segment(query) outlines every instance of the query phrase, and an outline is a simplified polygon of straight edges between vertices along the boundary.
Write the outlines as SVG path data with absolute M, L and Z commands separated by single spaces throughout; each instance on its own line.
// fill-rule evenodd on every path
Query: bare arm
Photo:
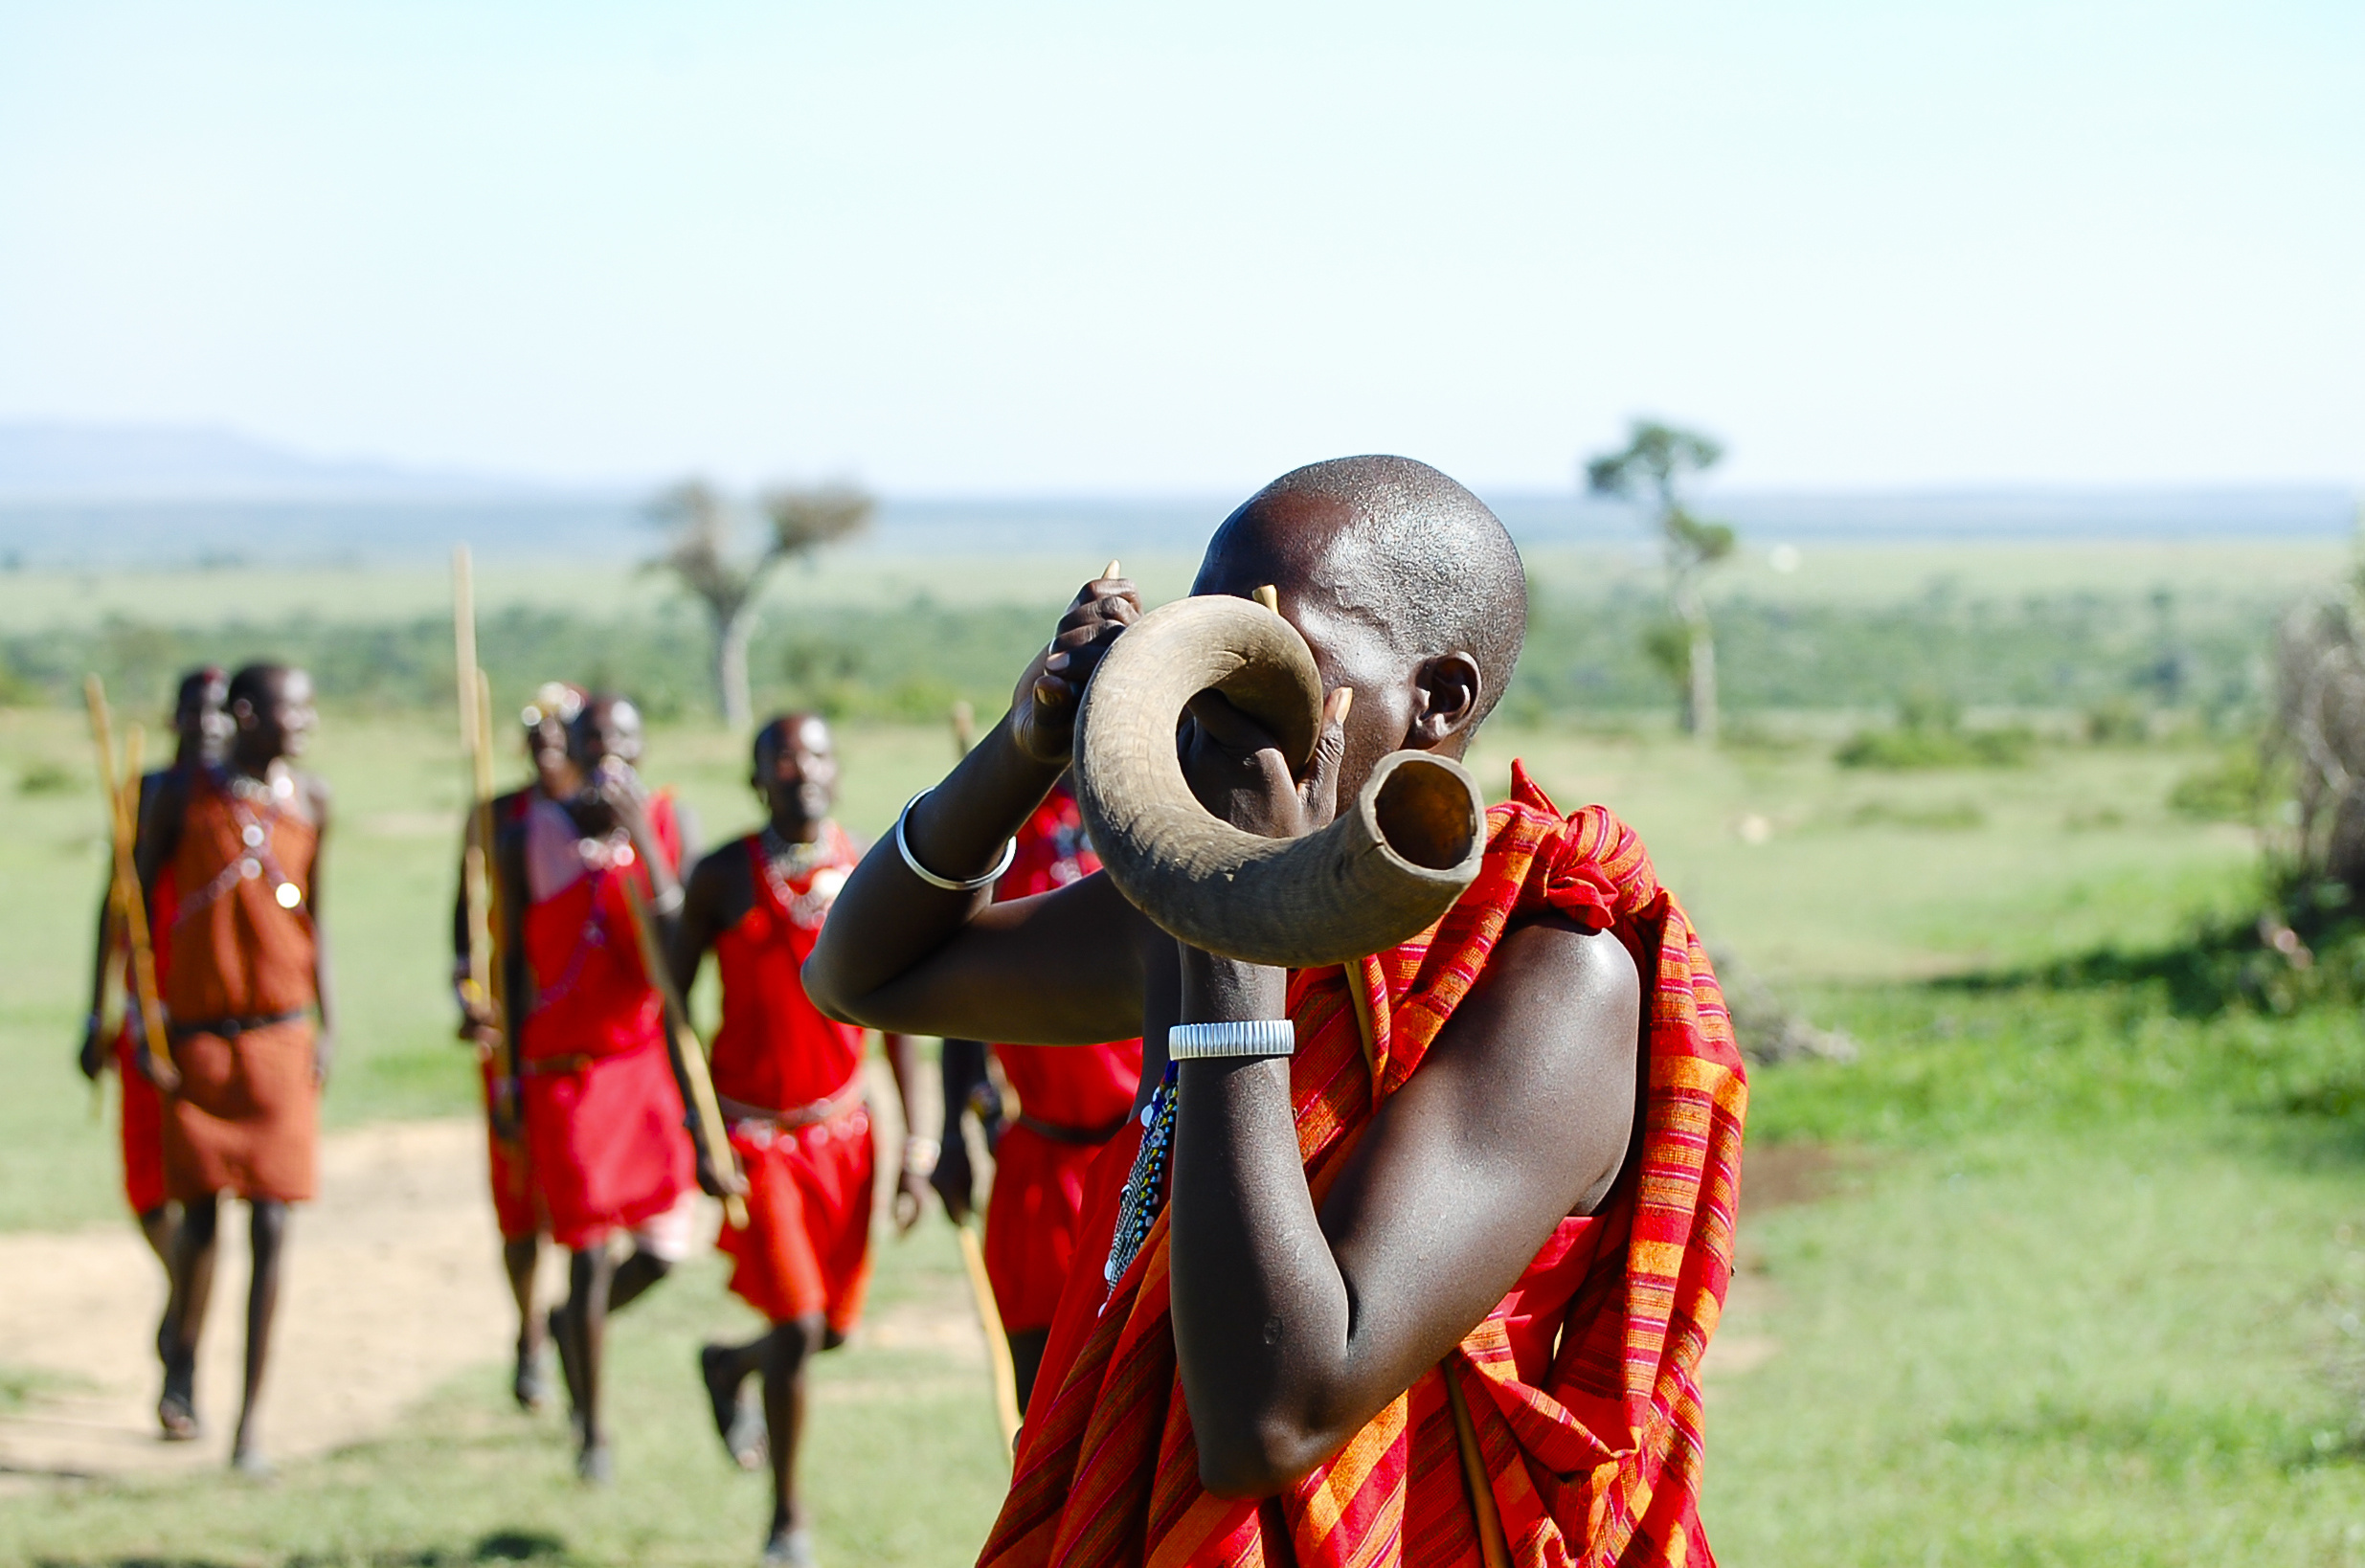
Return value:
M 993 905 L 986 890 L 960 892 L 935 887 L 908 869 L 890 834 L 873 847 L 841 891 L 803 974 L 809 995 L 832 1018 L 891 1030 L 1034 1043 L 1090 1043 L 1129 1036 L 1139 1029 L 1142 1004 L 1141 919 L 1100 876 L 1036 898 Z M 1106 647 L 1138 614 L 1137 594 L 1123 578 L 1088 583 L 1062 620 L 1055 642 L 1023 673 L 1006 717 L 907 816 L 906 830 L 914 858 L 939 876 L 961 880 L 984 873 L 1068 764 L 1079 693 Z
M 1633 962 L 1613 936 L 1583 933 L 1557 919 L 1515 929 L 1432 1045 L 1418 1073 L 1381 1109 L 1318 1214 L 1300 1166 L 1285 1062 L 1182 1064 L 1171 1208 L 1173 1310 L 1178 1357 L 1205 1485 L 1223 1496 L 1269 1495 L 1328 1457 L 1466 1334 L 1506 1292 L 1563 1217 L 1590 1209 L 1608 1192 L 1625 1158 L 1633 1121 L 1641 984 Z M 1280 1016 L 1283 974 L 1192 952 L 1183 961 L 1183 1012 L 1190 1020 Z
M 322 871 L 326 861 L 331 820 L 329 792 L 325 780 L 307 779 L 317 833 L 314 856 L 304 895 L 315 936 L 315 979 L 320 1026 L 315 1044 L 315 1080 L 325 1086 L 334 1063 L 336 1004 L 331 944 L 321 899 Z
M 914 1087 L 920 1077 L 919 1042 L 910 1034 L 890 1032 L 883 1035 L 883 1043 L 893 1081 L 908 1139 L 922 1136 L 913 1118 Z M 915 1169 L 907 1143 L 907 1155 L 900 1170 L 893 1210 L 899 1232 L 908 1233 L 921 1217 L 935 1161 L 928 1161 L 926 1169 Z M 948 1130 L 957 1136 L 957 1124 Z M 946 1120 L 953 1121 L 950 1109 Z

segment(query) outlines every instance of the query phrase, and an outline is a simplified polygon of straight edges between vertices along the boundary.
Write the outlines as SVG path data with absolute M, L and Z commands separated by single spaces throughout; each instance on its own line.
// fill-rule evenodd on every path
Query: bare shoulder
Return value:
M 685 886 L 686 906 L 718 930 L 736 923 L 753 904 L 754 886 L 752 868 L 741 840 L 733 839 L 702 855 L 691 868 Z
M 1519 1166 L 1555 1176 L 1569 1206 L 1558 1212 L 1587 1212 L 1601 1199 L 1623 1165 L 1632 1137 L 1643 1000 L 1642 977 L 1625 946 L 1610 932 L 1587 930 L 1556 914 L 1519 923 L 1504 934 L 1470 994 L 1450 1019 L 1412 1086 L 1434 1074 L 1433 1088 L 1454 1101 L 1459 1124 Z
M 297 788 L 314 823 L 325 828 L 328 821 L 332 797 L 332 792 L 327 780 L 319 774 L 300 772 L 297 775 Z

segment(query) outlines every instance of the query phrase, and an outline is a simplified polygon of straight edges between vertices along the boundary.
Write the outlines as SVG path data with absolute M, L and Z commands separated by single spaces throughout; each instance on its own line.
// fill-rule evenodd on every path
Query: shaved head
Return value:
M 1411 657 L 1464 652 L 1475 659 L 1485 682 L 1474 726 L 1490 712 L 1508 685 L 1523 643 L 1526 613 L 1525 572 L 1516 547 L 1498 519 L 1475 494 L 1440 471 L 1410 459 L 1375 454 L 1305 465 L 1276 480 L 1244 504 L 1221 527 L 1208 552 L 1210 561 L 1236 537 L 1239 545 L 1321 545 L 1313 566 L 1319 581 L 1298 585 L 1323 592 L 1335 607 L 1385 631 L 1390 639 Z

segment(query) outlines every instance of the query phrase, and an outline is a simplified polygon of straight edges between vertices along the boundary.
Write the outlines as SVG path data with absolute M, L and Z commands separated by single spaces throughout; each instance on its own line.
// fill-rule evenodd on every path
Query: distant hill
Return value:
M 353 501 L 515 495 L 541 487 L 494 476 L 424 471 L 368 459 L 317 458 L 229 432 L 198 427 L 87 425 L 62 422 L 0 422 L 0 506 L 81 502 Z
M 564 552 L 582 562 L 627 561 L 646 555 L 653 543 L 638 493 L 574 491 L 504 476 L 428 472 L 372 460 L 314 458 L 227 432 L 186 428 L 0 422 L 0 569 L 170 567 L 270 558 L 296 564 L 388 565 L 437 562 L 463 540 L 485 555 L 534 556 Z M 2003 489 L 1955 492 L 1709 494 L 1700 509 L 1736 525 L 1748 543 L 1873 544 L 1941 541 L 2335 539 L 2356 527 L 2355 499 L 2334 487 L 2257 487 L 2206 490 Z M 1057 552 L 1195 554 L 1239 496 L 1086 498 L 885 498 L 877 526 L 855 549 L 900 557 Z M 1521 545 L 1633 548 L 1648 544 L 1646 521 L 1632 509 L 1565 493 L 1503 492 L 1487 495 Z

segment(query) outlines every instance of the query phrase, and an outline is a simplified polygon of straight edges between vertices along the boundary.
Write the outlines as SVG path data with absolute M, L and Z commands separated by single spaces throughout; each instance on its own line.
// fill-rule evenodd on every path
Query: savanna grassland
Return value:
M 2238 752 L 2257 710 L 2256 658 L 2277 604 L 2339 571 L 2336 550 L 2112 549 L 1866 553 L 1781 579 L 1752 565 L 1723 612 L 1730 647 L 1728 744 L 1707 755 L 1667 732 L 1647 663 L 1629 662 L 1649 580 L 1631 560 L 1539 562 L 1540 656 L 1528 704 L 1505 707 L 1472 759 L 1491 792 L 1518 754 L 1564 805 L 1600 799 L 1631 819 L 1713 943 L 1856 1053 L 1754 1069 L 1740 1274 L 1709 1379 L 1708 1527 L 1733 1564 L 2365 1564 L 2365 1048 L 2354 1006 L 2175 985 L 2167 963 L 2207 923 L 2235 931 L 2261 899 L 2258 829 L 2191 787 Z M 738 1562 L 749 1557 L 761 1487 L 724 1468 L 684 1373 L 694 1340 L 731 1321 L 710 1269 L 662 1290 L 612 1335 L 625 1442 L 618 1486 L 589 1498 L 571 1482 L 561 1423 L 509 1413 L 497 1366 L 453 1381 L 381 1438 L 287 1468 L 268 1490 L 200 1480 L 54 1484 L 0 1497 L 0 1558 L 68 1563 Z M 345 956 L 343 1058 L 327 1105 L 331 1123 L 469 1111 L 472 1070 L 450 1042 L 442 946 L 461 783 L 448 722 L 390 681 L 331 702 L 314 761 L 339 792 L 328 912 Z M 0 909 L 0 1229 L 118 1224 L 110 1150 L 69 1062 L 100 865 L 84 741 L 73 712 L 36 705 L 0 713 L 0 876 L 12 894 Z M 991 1514 L 1001 1473 L 980 1374 L 912 1346 L 858 1346 L 823 1363 L 810 1486 L 830 1561 L 963 1562 Z M 837 694 L 851 827 L 874 834 L 948 756 L 940 705 L 950 691 L 988 698 L 1043 633 L 1044 596 L 980 586 L 955 651 L 938 656 L 907 594 L 837 595 L 758 652 L 773 697 Z M 737 745 L 697 717 L 695 623 L 675 616 L 687 663 L 678 713 L 652 736 L 649 771 L 696 806 L 713 839 L 750 820 Z M 134 623 L 95 615 L 55 622 L 56 662 L 135 623 L 156 661 L 291 627 L 280 607 L 239 627 L 169 615 L 160 591 Z M 957 1265 L 940 1221 L 880 1250 L 883 1303 L 957 1288 Z M 2026 731 L 1989 752 L 1904 746 L 1905 768 L 1838 764 L 1857 732 L 1902 733 L 1901 710 L 1937 736 Z M 436 609 L 425 580 L 387 588 L 386 650 Z M 1856 684 L 1818 704 L 1787 697 L 1841 666 Z M 488 612 L 592 622 L 526 595 Z M 417 685 L 432 690 L 433 648 L 417 633 Z M 571 669 L 552 643 L 533 675 Z

